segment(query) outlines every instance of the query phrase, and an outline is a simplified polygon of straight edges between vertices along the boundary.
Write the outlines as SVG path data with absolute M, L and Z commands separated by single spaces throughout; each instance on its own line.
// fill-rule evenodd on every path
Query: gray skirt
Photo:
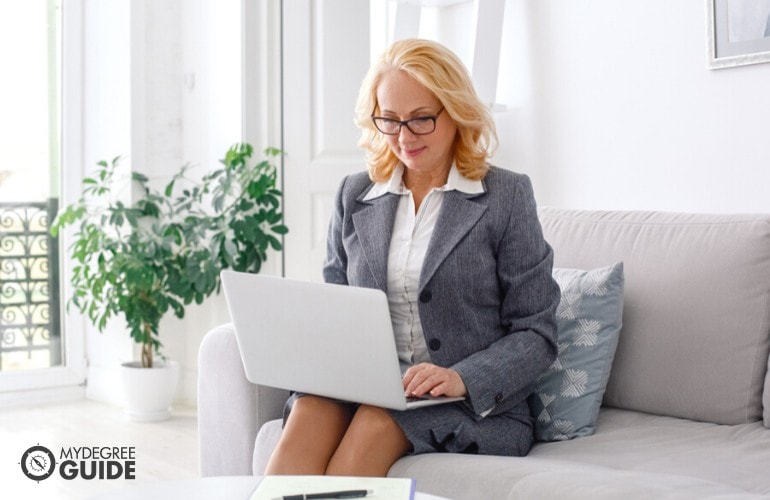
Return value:
M 388 410 L 412 446 L 411 454 L 443 452 L 506 456 L 526 456 L 534 440 L 533 422 L 526 400 L 522 402 L 504 414 L 488 416 L 478 420 L 463 402 L 449 403 L 404 411 Z M 306 394 L 294 392 L 284 406 L 284 424 L 295 400 Z M 360 405 L 339 400 L 341 404 L 349 405 L 352 413 Z

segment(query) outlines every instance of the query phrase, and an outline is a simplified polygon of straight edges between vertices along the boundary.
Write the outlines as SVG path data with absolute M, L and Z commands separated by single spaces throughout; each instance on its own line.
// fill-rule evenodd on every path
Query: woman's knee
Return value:
M 351 418 L 350 410 L 344 404 L 324 398 L 313 396 L 304 396 L 295 402 L 278 443 L 268 464 L 266 474 L 323 474 L 340 441 L 343 437 Z
M 329 464 L 326 473 L 332 475 L 385 475 L 393 463 L 410 450 L 411 445 L 403 432 L 387 410 L 371 406 L 363 405 L 356 412 L 347 431 Z

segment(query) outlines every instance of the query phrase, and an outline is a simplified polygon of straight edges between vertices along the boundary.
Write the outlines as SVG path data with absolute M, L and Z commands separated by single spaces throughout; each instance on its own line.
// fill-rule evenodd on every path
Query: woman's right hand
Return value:
M 407 397 L 420 397 L 426 394 L 435 397 L 439 396 L 458 397 L 463 397 L 467 395 L 467 389 L 462 379 L 458 373 L 452 369 L 440 367 L 430 363 L 420 363 L 409 368 L 405 373 L 403 377 L 404 390 Z

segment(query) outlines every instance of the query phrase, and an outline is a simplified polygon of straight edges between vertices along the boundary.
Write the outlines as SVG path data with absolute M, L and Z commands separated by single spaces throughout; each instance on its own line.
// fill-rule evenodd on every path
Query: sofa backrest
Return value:
M 566 210 L 546 207 L 539 211 L 546 240 L 554 247 L 555 267 L 590 269 L 623 261 L 625 273 L 623 326 L 603 403 L 608 406 L 724 424 L 738 424 L 762 419 L 763 389 L 768 372 L 768 357 L 770 349 L 770 215 L 720 215 Z M 770 411 L 765 408 L 765 425 L 770 427 Z M 769 386 L 764 395 L 765 405 L 770 401 Z

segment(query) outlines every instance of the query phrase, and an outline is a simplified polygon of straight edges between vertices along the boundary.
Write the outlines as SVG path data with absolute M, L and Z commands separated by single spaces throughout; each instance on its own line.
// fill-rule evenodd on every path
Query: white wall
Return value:
M 770 185 L 770 148 L 766 145 L 770 136 L 770 63 L 711 71 L 707 69 L 707 3 L 702 0 L 506 0 L 496 101 L 502 109 L 495 113 L 501 143 L 493 163 L 531 175 L 539 204 L 575 208 L 604 209 L 637 209 L 702 212 L 770 212 L 765 186 Z M 445 43 L 472 67 L 473 17 L 475 0 L 435 2 L 425 0 L 420 21 L 420 33 Z M 371 0 L 379 13 L 398 4 L 385 0 Z M 372 22 L 375 39 L 385 36 L 377 30 L 377 20 Z
M 178 2 L 181 15 L 181 36 L 178 40 L 181 56 L 181 79 L 176 80 L 176 85 L 181 87 L 181 155 L 184 163 L 200 166 L 193 171 L 195 176 L 218 167 L 228 148 L 242 138 L 242 65 L 241 0 L 172 0 Z M 192 404 L 197 401 L 197 355 L 200 342 L 207 331 L 214 326 L 230 321 L 224 296 L 212 296 L 201 305 L 188 306 L 183 321 L 169 315 L 161 322 L 160 331 L 168 355 L 180 363 L 180 383 L 177 400 Z M 182 163 L 176 163 L 171 168 L 178 168 Z M 149 4 L 158 0 L 144 0 Z M 158 26 L 163 34 L 163 23 Z
M 96 162 L 120 155 L 128 159 L 123 165 L 127 168 L 132 153 L 131 132 L 132 101 L 131 68 L 131 4 L 125 0 L 84 0 L 83 5 L 83 33 L 82 152 L 82 165 L 65 164 L 65 178 L 87 175 L 94 171 Z M 88 363 L 87 396 L 94 399 L 117 402 L 115 388 L 120 386 L 118 368 L 121 362 L 131 360 L 133 344 L 121 322 L 111 322 L 103 335 L 84 320 L 74 322 L 72 318 L 79 318 L 74 308 L 70 308 L 66 315 L 70 318 L 66 324 L 70 327 L 65 333 L 65 338 L 84 334 Z M 65 238 L 65 258 L 69 256 L 69 244 Z M 77 146 L 65 142 L 64 151 Z M 65 203 L 73 202 L 78 197 L 73 195 L 72 199 L 64 199 Z M 84 332 L 75 331 L 76 325 L 82 325 Z M 130 195 L 124 191 L 123 196 Z
M 702 0 L 657 0 L 635 1 L 599 0 L 507 0 L 498 100 L 510 106 L 508 112 L 498 115 L 503 146 L 500 156 L 511 163 L 506 166 L 532 175 L 540 205 L 598 209 L 641 209 L 704 212 L 770 212 L 770 90 L 770 63 L 715 71 L 706 69 L 707 56 L 706 7 Z

